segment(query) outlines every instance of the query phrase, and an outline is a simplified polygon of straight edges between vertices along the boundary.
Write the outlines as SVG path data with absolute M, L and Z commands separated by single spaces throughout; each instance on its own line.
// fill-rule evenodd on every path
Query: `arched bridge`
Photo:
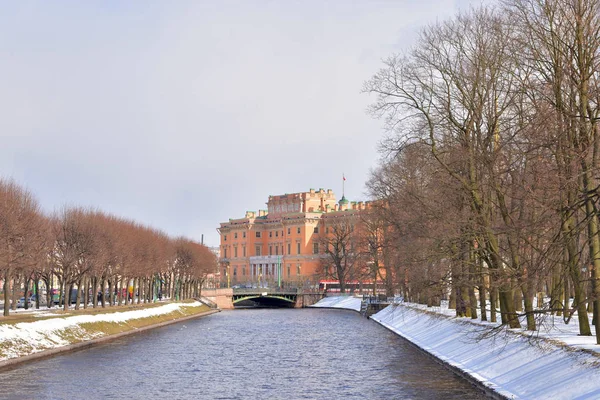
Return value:
M 235 307 L 253 306 L 274 307 L 295 307 L 298 299 L 298 289 L 271 288 L 233 288 L 232 302 Z
M 226 309 L 250 307 L 288 307 L 301 308 L 315 303 L 323 297 L 323 293 L 310 290 L 305 290 L 301 288 L 232 288 L 202 289 L 202 295 L 215 303 L 218 308 L 222 309 Z

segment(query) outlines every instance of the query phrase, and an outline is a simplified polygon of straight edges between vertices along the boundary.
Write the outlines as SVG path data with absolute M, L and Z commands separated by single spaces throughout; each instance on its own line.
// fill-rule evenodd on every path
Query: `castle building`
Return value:
M 308 285 L 317 283 L 320 263 L 324 253 L 319 239 L 328 233 L 327 220 L 336 216 L 347 218 L 358 213 L 366 208 L 367 202 L 350 202 L 343 197 L 338 203 L 332 190 L 311 189 L 307 192 L 268 196 L 267 210 L 247 211 L 244 218 L 234 219 L 221 223 L 217 230 L 220 234 L 220 252 L 219 265 L 222 285 L 258 286 L 269 284 L 280 284 Z

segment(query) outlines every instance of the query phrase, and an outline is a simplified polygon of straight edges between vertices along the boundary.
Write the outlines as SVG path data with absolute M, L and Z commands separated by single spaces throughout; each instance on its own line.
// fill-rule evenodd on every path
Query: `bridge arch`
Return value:
M 294 307 L 296 303 L 297 294 L 268 293 L 246 293 L 242 294 L 234 294 L 232 300 L 234 307 L 255 306 L 260 307 L 260 306 L 267 307 Z

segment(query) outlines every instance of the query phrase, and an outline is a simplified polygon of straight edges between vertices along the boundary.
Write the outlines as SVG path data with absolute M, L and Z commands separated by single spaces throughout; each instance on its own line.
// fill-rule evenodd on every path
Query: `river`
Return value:
M 386 329 L 352 311 L 317 309 L 250 309 L 227 311 L 119 339 L 88 349 L 37 361 L 0 373 L 0 398 L 13 399 L 330 399 L 484 399 L 485 395 L 441 366 Z

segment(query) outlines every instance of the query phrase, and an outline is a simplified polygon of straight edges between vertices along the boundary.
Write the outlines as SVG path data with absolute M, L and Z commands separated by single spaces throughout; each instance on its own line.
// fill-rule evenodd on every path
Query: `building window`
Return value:
M 287 276 L 290 277 L 291 275 L 291 264 L 287 264 Z
M 243 266 L 242 267 L 242 276 L 245 276 L 246 274 L 246 269 L 245 265 Z
M 234 234 L 234 239 L 237 239 L 238 238 L 238 234 L 236 231 Z
M 235 266 L 233 271 L 233 275 L 236 276 L 237 276 L 237 266 Z
M 245 238 L 246 238 L 246 232 L 244 232 L 246 231 L 242 232 L 242 237 Z
M 227 235 L 224 235 L 224 241 L 227 241 Z
M 317 234 L 319 233 L 319 228 L 318 227 L 314 227 L 314 233 Z
M 243 257 L 246 257 L 246 248 L 244 245 L 242 248 Z
M 256 256 L 261 256 L 261 246 L 256 246 L 255 249 Z
M 313 254 L 318 254 L 319 252 L 319 244 L 318 242 L 314 242 L 313 245 Z
M 301 253 L 301 249 L 300 242 L 297 242 L 297 254 L 300 254 Z
M 224 258 L 227 258 L 227 249 L 225 246 L 223 250 L 224 252 Z
M 234 257 L 238 258 L 236 257 L 238 257 L 238 251 L 237 247 L 234 247 Z
M 291 233 L 291 228 L 288 227 L 287 230 L 287 234 L 290 235 Z
M 300 234 L 301 232 L 301 228 L 299 227 L 297 227 L 297 234 Z
M 269 249 L 269 255 L 272 255 L 272 247 L 270 244 Z
M 291 253 L 291 243 L 288 243 L 287 246 L 287 254 L 290 255 Z
M 279 255 L 279 246 L 275 246 L 275 255 Z
M 278 237 L 278 232 L 280 231 L 276 231 L 275 234 L 276 237 Z
M 269 231 L 269 236 L 271 239 L 272 235 L 272 231 Z
M 255 231 L 256 238 L 261 238 L 261 232 L 257 231 L 256 233 Z

